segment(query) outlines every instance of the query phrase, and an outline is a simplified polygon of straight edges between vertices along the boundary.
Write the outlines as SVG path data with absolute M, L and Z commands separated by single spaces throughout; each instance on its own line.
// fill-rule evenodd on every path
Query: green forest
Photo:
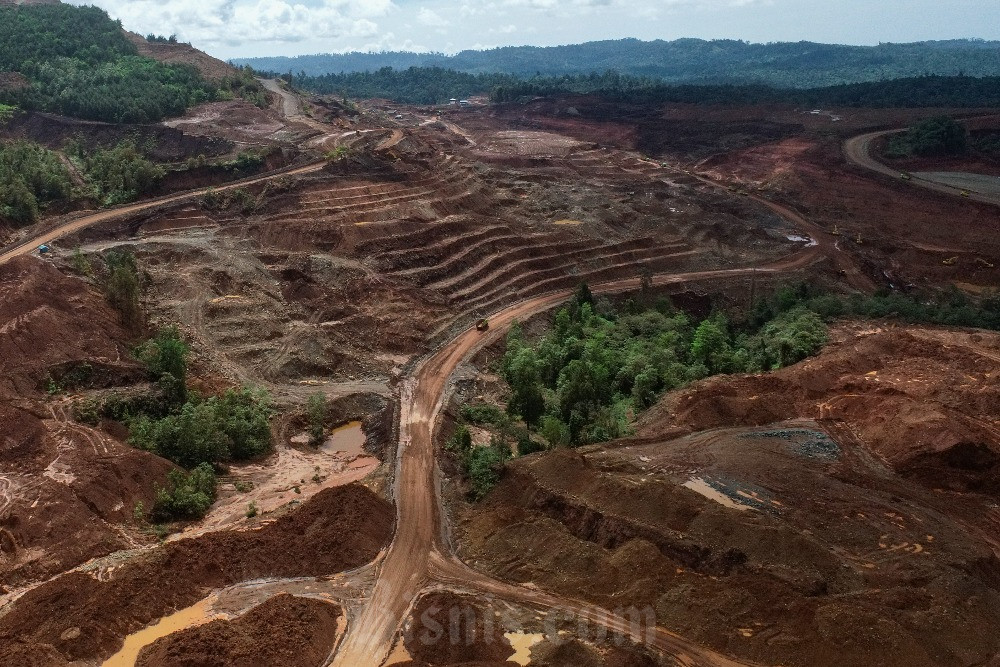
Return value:
M 83 200 L 95 201 L 102 206 L 111 206 L 131 201 L 155 189 L 165 172 L 163 168 L 149 160 L 134 140 L 127 139 L 114 146 L 85 150 L 80 142 L 69 141 L 65 149 L 66 156 L 79 175 L 83 184 L 75 184 L 68 165 L 59 154 L 34 143 L 21 140 L 8 142 L 0 141 L 0 221 L 19 226 L 36 222 L 41 214 L 52 207 L 67 206 Z
M 630 418 L 653 403 L 663 391 L 679 388 L 695 380 L 714 374 L 752 372 L 776 369 L 798 361 L 818 351 L 826 342 L 826 326 L 818 314 L 804 308 L 784 311 L 756 326 L 733 327 L 721 311 L 699 322 L 663 302 L 654 308 L 624 307 L 620 312 L 604 300 L 596 301 L 584 284 L 570 303 L 556 312 L 549 333 L 539 341 L 527 341 L 519 325 L 512 328 L 507 338 L 507 348 L 500 371 L 512 390 L 507 413 L 518 416 L 531 428 L 535 428 L 553 446 L 605 441 L 625 435 Z
M 1000 76 L 1000 42 L 961 40 L 899 44 L 887 43 L 874 46 L 851 46 L 804 42 L 757 44 L 734 40 L 679 39 L 674 41 L 623 39 L 553 47 L 513 46 L 480 51 L 468 50 L 451 56 L 437 53 L 380 52 L 239 59 L 235 61 L 261 71 L 306 73 L 309 77 L 335 73 L 372 72 L 388 66 L 401 71 L 411 67 L 444 68 L 470 74 L 510 73 L 520 77 L 578 75 L 611 70 L 638 77 L 647 77 L 662 83 L 735 84 L 760 84 L 784 88 L 805 88 L 916 77 L 927 74 L 938 75 Z
M 628 76 L 612 71 L 576 75 L 519 77 L 508 74 L 471 74 L 436 67 L 399 70 L 384 68 L 377 71 L 290 77 L 295 86 L 314 93 L 357 98 L 387 98 L 401 103 L 418 104 L 445 103 L 448 99 L 488 94 L 494 103 L 516 103 L 539 97 L 587 95 L 614 101 L 650 104 L 675 103 L 749 105 L 767 103 L 780 103 L 804 106 L 839 106 L 877 108 L 906 107 L 952 107 L 975 108 L 1000 106 L 1000 77 L 978 78 L 967 76 L 925 76 L 874 83 L 863 83 L 807 89 L 783 89 L 760 85 L 676 85 L 645 77 Z
M 219 83 L 206 82 L 192 66 L 168 65 L 137 55 L 135 47 L 126 39 L 119 22 L 111 20 L 102 9 L 59 4 L 0 8 L 0 72 L 16 72 L 26 77 L 29 85 L 0 87 L 0 103 L 28 110 L 41 110 L 84 119 L 120 123 L 148 123 L 183 114 L 188 107 L 205 101 L 230 98 L 234 95 L 246 96 L 256 103 L 264 97 L 260 87 L 246 76 Z
M 969 144 L 968 133 L 965 127 L 950 117 L 937 117 L 920 122 L 903 133 L 891 137 L 886 152 L 887 157 L 905 157 L 914 155 L 927 156 L 955 155 L 965 153 Z

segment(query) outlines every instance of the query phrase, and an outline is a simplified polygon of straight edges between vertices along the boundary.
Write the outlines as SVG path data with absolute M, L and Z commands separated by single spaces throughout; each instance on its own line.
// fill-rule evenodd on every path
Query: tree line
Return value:
M 387 67 L 374 71 L 354 72 L 313 76 L 269 73 L 270 76 L 281 76 L 307 92 L 351 98 L 383 98 L 410 104 L 439 104 L 454 98 L 488 94 L 494 103 L 517 103 L 540 97 L 585 95 L 598 97 L 609 101 L 649 104 L 677 103 L 738 105 L 783 104 L 812 107 L 822 106 L 883 108 L 906 107 L 949 107 L 976 108 L 1000 106 L 1000 77 L 942 76 L 921 76 L 874 83 L 861 83 L 806 89 L 780 88 L 759 84 L 672 84 L 650 77 L 626 75 L 613 71 L 555 76 L 524 76 L 496 73 L 468 73 L 437 67 L 398 70 Z

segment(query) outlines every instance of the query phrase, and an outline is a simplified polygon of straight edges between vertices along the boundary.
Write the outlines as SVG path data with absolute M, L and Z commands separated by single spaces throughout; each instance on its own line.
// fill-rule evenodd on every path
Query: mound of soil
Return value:
M 394 514 L 390 504 L 358 484 L 324 490 L 298 509 L 255 531 L 215 533 L 167 544 L 114 569 L 110 577 L 102 581 L 82 573 L 69 573 L 32 589 L 12 605 L 0 621 L 0 664 L 14 664 L 15 639 L 31 645 L 41 652 L 56 651 L 68 661 L 106 658 L 120 647 L 125 636 L 178 609 L 185 608 L 204 598 L 209 591 L 239 582 L 264 577 L 298 577 L 326 575 L 356 567 L 372 560 L 391 537 Z
M 657 667 L 675 664 L 673 660 L 663 657 L 657 657 L 640 647 L 602 646 L 600 650 L 576 639 L 553 641 L 547 639 L 530 648 L 531 667 Z
M 136 662 L 137 667 L 248 667 L 265 664 L 292 667 L 314 667 L 323 663 L 330 654 L 337 636 L 341 611 L 338 606 L 324 601 L 281 594 L 256 607 L 233 621 L 218 620 L 164 637 L 142 650 Z
M 505 660 L 516 652 L 504 635 L 504 628 L 496 619 L 494 609 L 472 597 L 459 595 L 448 592 L 435 592 L 424 595 L 417 601 L 406 627 L 403 640 L 412 660 L 403 664 L 415 667 L 443 665 L 459 665 L 488 667 L 512 666 L 516 664 Z
M 49 262 L 24 255 L 0 266 L 0 322 L 4 323 L 0 331 L 0 395 L 21 396 L 39 396 L 42 378 L 49 367 L 61 363 L 92 359 L 118 359 L 125 351 L 129 336 L 121 327 L 116 313 L 95 290 L 82 280 L 62 274 Z

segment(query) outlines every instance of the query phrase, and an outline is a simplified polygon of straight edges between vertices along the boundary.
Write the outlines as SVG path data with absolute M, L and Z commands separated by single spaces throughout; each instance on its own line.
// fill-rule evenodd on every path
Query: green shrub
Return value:
M 529 436 L 525 435 L 518 440 L 517 449 L 519 456 L 525 456 L 536 452 L 545 450 L 545 446 L 541 443 L 533 439 Z
M 505 426 L 510 422 L 509 417 L 497 406 L 485 403 L 479 403 L 475 404 L 464 404 L 461 409 L 460 413 L 462 418 L 467 422 L 478 425 L 489 424 L 496 426 Z
M 178 470 L 173 470 L 168 473 L 167 486 L 158 490 L 151 513 L 151 519 L 156 522 L 199 519 L 204 516 L 215 499 L 217 482 L 212 466 L 206 462 L 197 466 L 188 474 Z
M 93 426 L 100 424 L 100 404 L 95 398 L 86 398 L 75 402 L 73 408 L 74 419 L 78 422 Z
M 238 391 L 228 390 L 221 396 L 204 399 L 190 399 L 177 412 L 157 419 L 144 414 L 130 420 L 130 441 L 133 445 L 154 453 L 187 468 L 192 468 L 202 463 L 251 459 L 271 451 L 269 419 L 272 415 L 270 399 L 265 391 L 243 389 Z
M 309 397 L 307 404 L 307 414 L 309 425 L 309 441 L 312 446 L 319 446 L 324 442 L 326 431 L 325 427 L 327 415 L 326 396 L 321 393 L 315 393 Z
M 450 451 L 462 454 L 469 451 L 472 447 L 472 440 L 470 430 L 464 425 L 460 425 L 446 443 L 445 448 Z
M 510 457 L 510 449 L 502 440 L 494 439 L 489 446 L 472 448 L 466 455 L 464 467 L 470 483 L 472 497 L 477 500 L 482 499 L 501 479 L 505 463 Z
M 156 337 L 146 342 L 137 348 L 136 355 L 144 364 L 152 380 L 156 382 L 165 401 L 170 405 L 181 405 L 187 398 L 186 380 L 187 376 L 187 360 L 190 350 L 189 346 L 182 339 L 177 327 L 164 327 L 158 333 Z

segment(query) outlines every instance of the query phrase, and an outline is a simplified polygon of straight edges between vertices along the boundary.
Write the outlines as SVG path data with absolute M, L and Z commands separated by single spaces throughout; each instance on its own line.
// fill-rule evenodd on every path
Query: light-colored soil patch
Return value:
M 175 535 L 171 539 L 185 538 L 210 532 L 236 527 L 249 521 L 246 515 L 249 505 L 253 503 L 259 514 L 265 514 L 292 502 L 302 503 L 324 489 L 348 484 L 362 479 L 378 467 L 378 459 L 363 454 L 327 451 L 325 446 L 315 450 L 280 447 L 276 454 L 263 463 L 255 463 L 231 467 L 231 478 L 219 484 L 219 498 L 203 521 Z M 237 491 L 237 485 L 243 488 L 253 487 L 245 492 Z
M 915 176 L 927 180 L 953 187 L 983 194 L 996 195 L 1000 196 L 1000 177 L 982 174 L 963 172 L 918 172 Z

